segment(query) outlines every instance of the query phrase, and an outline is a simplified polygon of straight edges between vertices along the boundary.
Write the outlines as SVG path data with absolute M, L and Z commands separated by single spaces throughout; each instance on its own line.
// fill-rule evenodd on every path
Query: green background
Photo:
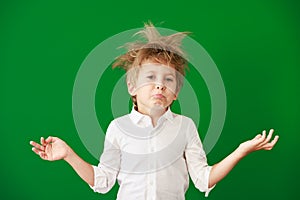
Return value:
M 272 151 L 256 152 L 243 159 L 236 167 L 210 194 L 209 199 L 299 199 L 298 184 L 299 177 L 298 132 L 300 104 L 299 76 L 300 56 L 300 3 L 294 0 L 253 1 L 155 1 L 76 1 L 12 1 L 0 2 L 0 99 L 1 167 L 1 199 L 58 199 L 116 199 L 117 185 L 109 193 L 104 195 L 95 193 L 86 185 L 64 161 L 50 162 L 41 160 L 31 150 L 29 140 L 39 140 L 40 136 L 56 135 L 64 139 L 79 155 L 92 164 L 97 164 L 97 160 L 90 155 L 80 140 L 73 121 L 72 110 L 72 91 L 76 74 L 81 64 L 90 51 L 102 41 L 113 35 L 126 30 L 140 27 L 148 20 L 159 26 L 179 31 L 192 31 L 191 37 L 200 43 L 211 56 L 217 65 L 224 81 L 227 97 L 227 115 L 223 131 L 217 145 L 208 155 L 209 164 L 215 164 L 236 148 L 240 142 L 251 138 L 263 129 L 274 128 L 281 137 L 277 145 Z M 205 133 L 209 122 L 209 107 L 201 108 L 201 115 L 206 116 L 200 123 L 199 131 Z M 191 182 L 186 199 L 205 199 L 204 194 L 196 190 Z M 96 98 L 97 111 L 101 113 L 101 105 L 105 105 L 106 96 L 102 99 L 98 91 Z M 101 80 L 99 86 L 109 96 L 109 90 L 101 86 L 106 80 Z M 107 117 L 105 122 L 100 122 L 106 125 L 111 118 L 109 113 L 103 112 Z M 120 76 L 121 71 L 108 72 L 116 77 Z M 199 104 L 209 106 L 207 99 Z M 191 78 L 194 82 L 198 80 Z

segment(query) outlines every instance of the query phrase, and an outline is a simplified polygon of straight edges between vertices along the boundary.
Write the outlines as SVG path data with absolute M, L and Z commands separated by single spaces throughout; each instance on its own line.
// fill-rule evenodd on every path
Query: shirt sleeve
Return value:
M 100 158 L 100 162 L 99 162 L 98 166 L 93 166 L 94 172 L 94 186 L 90 186 L 93 190 L 94 192 L 105 193 L 109 191 L 114 185 L 119 171 L 120 165 L 120 149 L 117 140 L 115 132 L 116 127 L 114 123 L 112 122 L 109 126 L 106 133 L 103 152 Z
M 185 155 L 188 169 L 190 176 L 196 188 L 200 190 L 201 192 L 205 192 L 205 197 L 207 197 L 209 193 L 215 186 L 215 185 L 210 188 L 208 188 L 209 178 L 210 172 L 212 167 L 207 164 L 207 160 L 206 155 L 203 149 L 203 146 L 201 141 L 196 127 L 193 121 L 191 120 L 190 120 L 187 137 L 187 143 L 185 151 Z

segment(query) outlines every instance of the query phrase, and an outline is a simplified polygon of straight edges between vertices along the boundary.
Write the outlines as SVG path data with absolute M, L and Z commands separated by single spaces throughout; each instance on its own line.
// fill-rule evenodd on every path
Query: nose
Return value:
M 166 88 L 164 85 L 160 84 L 156 84 L 155 88 L 159 90 L 165 90 Z

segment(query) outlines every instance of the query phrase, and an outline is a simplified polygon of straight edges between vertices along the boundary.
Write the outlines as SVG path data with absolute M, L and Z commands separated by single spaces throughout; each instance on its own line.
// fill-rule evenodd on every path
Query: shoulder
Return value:
M 115 123 L 126 120 L 130 119 L 129 116 L 129 114 L 127 114 L 116 118 L 111 121 L 111 123 Z
M 189 136 L 193 135 L 198 134 L 198 129 L 194 121 L 189 117 L 184 115 L 172 113 L 174 114 L 174 119 L 173 123 L 180 126 L 181 130 L 187 134 Z
M 180 122 L 185 124 L 191 126 L 195 125 L 194 121 L 189 117 L 181 114 L 173 113 L 172 111 L 173 118 L 176 123 Z
M 124 124 L 125 122 L 125 124 L 129 122 L 130 118 L 129 119 L 129 114 L 127 114 L 116 118 L 111 121 L 107 129 L 106 134 L 116 133 L 120 128 L 119 129 L 120 125 L 120 124 Z

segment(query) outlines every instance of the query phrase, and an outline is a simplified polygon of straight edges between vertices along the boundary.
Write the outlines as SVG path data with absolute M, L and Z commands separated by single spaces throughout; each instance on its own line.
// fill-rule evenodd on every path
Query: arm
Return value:
M 80 158 L 64 141 L 56 137 L 51 137 L 51 136 L 46 139 L 46 141 L 42 136 L 41 139 L 40 144 L 36 143 L 37 142 L 32 141 L 29 143 L 33 146 L 32 150 L 44 160 L 52 161 L 64 159 L 68 164 L 69 163 L 79 176 L 87 183 L 92 186 L 94 186 L 94 171 L 92 165 L 91 165 Z
M 259 134 L 251 140 L 249 140 L 245 142 L 240 144 L 238 148 L 224 159 L 212 167 L 209 178 L 209 188 L 213 186 L 218 182 L 224 178 L 233 168 L 241 159 L 250 153 L 259 150 L 271 150 L 279 139 L 279 136 L 275 136 L 275 138 L 270 142 L 272 135 L 274 131 L 272 128 L 269 132 L 268 136 L 266 138 L 266 131 L 263 131 L 262 134 Z

